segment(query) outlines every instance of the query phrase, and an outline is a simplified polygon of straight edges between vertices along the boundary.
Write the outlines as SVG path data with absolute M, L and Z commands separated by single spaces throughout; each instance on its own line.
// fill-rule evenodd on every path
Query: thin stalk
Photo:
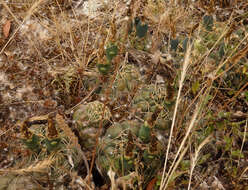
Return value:
M 178 107 L 180 100 L 181 91 L 183 86 L 184 79 L 185 79 L 189 64 L 190 60 L 191 47 L 193 47 L 190 44 L 187 50 L 183 66 L 181 77 L 179 84 L 179 90 L 177 96 L 174 112 L 173 117 L 170 133 L 169 141 L 167 147 L 166 155 L 164 165 L 162 177 L 161 183 L 160 190 L 162 190 L 162 188 L 165 183 L 164 179 L 166 167 L 167 165 L 168 157 L 171 143 L 173 131 L 176 119 L 176 116 Z

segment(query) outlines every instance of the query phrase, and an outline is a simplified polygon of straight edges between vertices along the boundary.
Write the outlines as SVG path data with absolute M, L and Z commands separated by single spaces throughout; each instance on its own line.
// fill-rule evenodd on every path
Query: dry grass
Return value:
M 14 174 L 23 175 L 35 172 L 42 173 L 47 173 L 48 171 L 48 170 L 54 161 L 54 156 L 50 156 L 52 157 L 49 157 L 42 161 L 40 161 L 36 163 L 31 164 L 31 165 L 26 168 L 16 169 L 12 169 L 0 170 L 1 173 L 5 174 L 9 173 L 7 174 Z
M 20 175 L 33 174 L 50 170 L 52 175 L 47 181 L 34 175 L 35 180 L 44 188 L 85 189 L 119 189 L 120 185 L 124 189 L 198 189 L 222 187 L 226 189 L 244 190 L 248 185 L 247 176 L 247 162 L 248 150 L 247 145 L 248 76 L 247 54 L 248 50 L 247 1 L 224 1 L 214 0 L 208 1 L 152 0 L 124 1 L 116 0 L 108 2 L 102 0 L 94 1 L 61 0 L 51 1 L 46 0 L 28 1 L 16 0 L 8 1 L 0 0 L 0 27 L 3 31 L 0 35 L 0 160 L 0 174 L 12 173 Z M 107 143 L 117 142 L 118 137 L 110 142 L 104 134 L 111 125 L 119 124 L 124 121 L 136 121 L 144 124 L 151 123 L 151 133 L 158 141 L 144 143 L 137 135 L 124 142 L 127 135 L 123 132 L 122 143 L 130 143 L 128 147 L 136 147 L 133 153 L 136 157 L 130 160 L 135 166 L 127 171 L 123 167 L 121 172 L 110 168 L 108 173 L 102 171 L 101 185 L 92 179 L 97 173 L 95 168 L 102 169 L 94 163 L 99 155 L 99 149 Z M 110 109 L 111 117 L 107 125 L 102 119 L 98 124 L 94 149 L 86 147 L 86 138 L 79 132 L 84 127 L 78 127 L 72 115 L 80 106 L 93 101 L 98 101 L 104 104 L 103 118 L 106 109 Z M 41 147 L 39 153 L 29 150 L 24 146 L 21 132 L 18 126 L 26 120 L 33 134 L 37 134 L 36 145 Z M 58 138 L 47 142 L 46 133 L 47 117 L 50 112 L 58 113 L 54 119 L 54 128 L 58 130 Z M 160 152 L 160 161 L 157 168 L 146 163 L 145 156 L 140 152 L 151 151 Z M 155 87 L 147 99 L 138 97 L 140 92 L 150 85 Z M 127 151 L 121 143 L 115 147 L 123 147 L 123 151 L 113 149 L 113 154 L 117 157 Z M 133 73 L 123 73 L 127 64 L 136 69 Z M 155 174 L 146 173 L 150 167 L 154 167 Z M 154 103 L 161 109 L 157 115 L 155 110 Z M 54 144 L 57 139 L 59 149 L 53 149 Z M 114 165 L 118 162 L 114 157 L 110 164 Z M 24 139 L 26 143 L 33 143 L 32 139 Z M 132 79 L 136 73 L 139 77 Z M 139 105 L 134 101 L 142 101 Z M 61 175 L 54 178 L 55 173 Z

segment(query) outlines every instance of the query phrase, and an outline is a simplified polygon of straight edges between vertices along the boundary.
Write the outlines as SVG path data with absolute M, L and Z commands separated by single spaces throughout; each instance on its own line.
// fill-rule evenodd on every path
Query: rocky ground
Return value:
M 0 189 L 111 189 L 125 188 L 138 189 L 159 189 L 168 143 L 170 146 L 166 171 L 175 166 L 175 170 L 166 189 L 186 189 L 190 183 L 193 189 L 233 189 L 246 190 L 248 186 L 247 176 L 248 168 L 247 118 L 248 102 L 247 42 L 248 4 L 244 1 L 169 1 L 107 1 L 103 0 L 93 1 L 59 0 L 55 1 L 13 0 L 0 2 L 0 102 Z M 178 151 L 182 157 L 180 164 L 172 165 Z M 186 58 L 189 43 L 193 45 Z M 192 119 L 197 112 L 197 120 Z M 180 144 L 185 151 L 180 151 Z M 169 131 L 174 124 L 174 130 Z M 189 128 L 192 123 L 194 128 Z

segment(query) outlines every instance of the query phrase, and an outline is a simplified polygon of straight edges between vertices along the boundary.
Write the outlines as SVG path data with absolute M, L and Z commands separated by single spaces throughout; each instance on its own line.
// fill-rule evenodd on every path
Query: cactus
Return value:
M 101 74 L 106 75 L 110 72 L 111 66 L 112 65 L 108 63 L 106 64 L 98 64 L 97 66 L 98 70 Z
M 146 23 L 142 24 L 139 18 L 136 17 L 134 23 L 136 30 L 136 36 L 139 36 L 137 37 L 142 38 L 146 36 L 148 29 L 148 25 Z
M 158 105 L 163 105 L 165 102 L 167 94 L 165 86 L 161 85 L 162 86 L 158 87 L 156 85 L 150 84 L 152 85 L 147 85 L 141 86 L 141 87 L 133 99 L 133 108 L 141 111 L 141 113 L 154 112 L 157 106 Z
M 95 144 L 95 140 L 98 130 L 101 121 L 103 127 L 109 122 L 111 115 L 110 111 L 107 106 L 104 106 L 104 104 L 98 101 L 93 101 L 95 102 L 90 102 L 86 104 L 80 105 L 75 111 L 73 115 L 73 120 L 74 120 L 76 124 L 76 128 L 77 128 L 81 137 L 84 141 L 84 146 L 87 148 L 91 148 L 96 145 Z
M 135 120 L 127 120 L 120 123 L 116 123 L 107 130 L 105 135 L 101 138 L 101 142 L 98 147 L 98 151 L 96 163 L 100 171 L 105 176 L 110 169 L 110 168 L 120 177 L 128 175 L 132 172 L 136 171 L 140 171 L 140 175 L 144 174 L 144 186 L 156 173 L 160 168 L 163 161 L 162 156 L 162 149 L 161 142 L 153 134 L 151 126 L 148 126 L 147 122 L 144 124 Z M 142 165 L 147 166 L 142 168 Z
M 203 18 L 203 24 L 206 30 L 211 31 L 213 27 L 214 23 L 214 20 L 212 15 L 205 15 Z
M 117 46 L 111 43 L 111 44 L 108 45 L 106 49 L 106 56 L 108 61 L 111 62 L 114 57 L 117 56 L 118 52 L 119 51 Z
M 118 97 L 119 95 L 124 93 L 125 92 L 130 93 L 134 91 L 139 85 L 141 83 L 140 78 L 141 80 L 141 76 L 138 70 L 138 68 L 133 65 L 129 64 L 128 64 L 123 65 L 123 66 L 118 74 L 114 83 L 113 94 L 114 98 Z
M 22 123 L 21 128 L 21 132 L 23 137 L 22 139 L 23 145 L 24 143 L 26 147 L 30 150 L 36 153 L 39 153 L 41 149 L 40 139 L 37 135 L 32 133 L 29 128 L 30 127 L 30 123 L 26 120 Z
M 21 124 L 22 141 L 26 148 L 32 151 L 31 153 L 35 153 L 35 156 L 32 156 L 31 159 L 26 162 L 25 165 L 22 162 L 22 169 L 18 170 L 13 170 L 13 173 L 18 173 L 25 174 L 30 172 L 34 172 L 34 179 L 40 180 L 44 178 L 45 174 L 44 173 L 50 172 L 51 175 L 49 176 L 50 180 L 56 180 L 60 176 L 66 172 L 70 172 L 72 168 L 77 168 L 83 159 L 79 155 L 79 150 L 69 144 L 71 136 L 66 135 L 64 129 L 60 128 L 55 118 L 55 114 L 49 114 L 47 119 L 37 120 L 32 121 L 26 120 Z M 13 181 L 19 182 L 23 180 L 22 177 L 13 177 Z M 18 165 L 19 160 L 16 160 L 16 164 Z M 58 168 L 64 168 L 62 170 Z M 10 169 L 10 175 L 12 172 Z M 35 189 L 34 187 L 31 189 Z
M 76 123 L 80 128 L 91 127 L 98 127 L 101 120 L 103 120 L 103 124 L 106 124 L 109 120 L 111 116 L 111 114 L 108 108 L 102 103 L 98 101 L 94 101 L 86 104 L 80 105 L 75 111 L 73 115 L 73 118 Z

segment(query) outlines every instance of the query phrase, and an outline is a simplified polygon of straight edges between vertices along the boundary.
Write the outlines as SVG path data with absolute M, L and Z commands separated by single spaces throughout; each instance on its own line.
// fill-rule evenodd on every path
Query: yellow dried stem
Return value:
M 69 137 L 70 142 L 71 142 L 70 144 L 71 146 L 76 148 L 78 152 L 82 155 L 87 171 L 88 175 L 89 173 L 89 166 L 87 160 L 87 159 L 84 153 L 81 149 L 81 147 L 78 141 L 78 140 L 77 136 L 73 133 L 71 129 L 66 123 L 62 115 L 58 114 L 56 116 L 56 121 L 61 129 L 62 129 L 67 137 Z
M 14 169 L 0 170 L 0 174 L 8 173 L 8 174 L 10 173 L 22 175 L 33 172 L 38 172 L 42 173 L 47 172 L 46 168 L 47 169 L 51 166 L 54 161 L 55 161 L 54 156 L 51 156 L 49 157 L 48 158 L 37 163 L 33 164 L 26 168 L 18 169 Z
M 55 121 L 53 117 L 53 114 L 50 114 L 48 117 L 48 125 L 47 132 L 47 136 L 49 139 L 53 139 L 58 137 L 58 133 L 55 126 Z
M 21 132 L 22 134 L 25 139 L 31 139 L 33 134 L 28 128 L 29 126 L 28 120 L 25 120 L 21 125 Z

